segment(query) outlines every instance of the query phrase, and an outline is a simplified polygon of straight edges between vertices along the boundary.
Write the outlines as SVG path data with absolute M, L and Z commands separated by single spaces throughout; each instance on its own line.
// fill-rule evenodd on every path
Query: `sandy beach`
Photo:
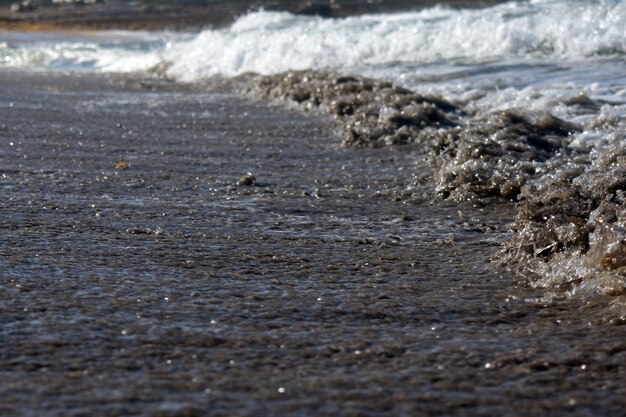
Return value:
M 489 261 L 497 258 L 515 212 L 511 204 L 485 210 L 467 205 L 429 204 L 413 177 L 422 169 L 410 147 L 357 150 L 343 147 L 330 118 L 313 114 L 304 115 L 261 101 L 251 101 L 227 86 L 210 88 L 135 77 L 54 74 L 5 70 L 0 71 L 0 187 L 3 201 L 0 207 L 0 414 L 10 416 L 260 416 L 396 416 L 433 415 L 618 416 L 626 405 L 625 376 L 626 348 L 622 327 L 607 323 L 604 301 L 546 300 L 504 265 Z
M 626 405 L 626 80 L 624 73 L 626 6 L 620 1 L 380 0 L 223 0 L 67 2 L 0 1 L 0 417 L 189 416 L 410 416 L 620 416 Z

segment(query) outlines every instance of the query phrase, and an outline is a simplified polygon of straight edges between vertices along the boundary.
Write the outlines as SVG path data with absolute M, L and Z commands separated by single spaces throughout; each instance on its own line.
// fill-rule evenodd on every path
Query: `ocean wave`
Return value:
M 142 71 L 156 62 L 166 61 L 170 64 L 168 75 L 179 80 L 194 81 L 216 75 L 233 76 L 248 72 L 271 74 L 289 70 L 322 69 L 359 73 L 376 68 L 398 68 L 446 61 L 482 63 L 514 59 L 578 60 L 592 57 L 623 56 L 626 52 L 626 3 L 617 0 L 539 1 L 511 2 L 485 9 L 459 10 L 437 7 L 417 12 L 360 16 L 338 19 L 294 15 L 286 12 L 257 11 L 243 16 L 228 28 L 217 30 L 209 29 L 196 34 L 171 34 L 156 33 L 144 36 L 141 48 L 135 41 L 109 42 L 96 39 L 90 44 L 71 42 L 40 43 L 27 47 L 22 43 L 16 46 L 0 45 L 3 62 L 20 66 L 46 64 L 60 66 L 74 63 L 106 71 Z
M 208 29 L 198 33 L 151 32 L 100 32 L 76 34 L 0 34 L 0 65 L 62 71 L 86 71 L 155 74 L 181 82 L 200 82 L 216 77 L 230 77 L 248 73 L 267 75 L 296 70 L 324 70 L 388 80 L 433 95 L 442 95 L 479 115 L 515 107 L 531 111 L 549 111 L 568 120 L 580 117 L 555 103 L 563 96 L 571 96 L 581 92 L 599 99 L 616 102 L 626 93 L 623 67 L 626 50 L 626 3 L 612 0 L 592 1 L 543 0 L 505 3 L 489 8 L 460 10 L 437 7 L 417 12 L 367 15 L 336 19 L 296 15 L 284 12 L 257 11 L 241 17 L 228 28 Z
M 173 63 L 169 73 L 179 79 L 190 80 L 218 74 L 230 76 L 248 72 L 268 74 L 289 70 L 320 69 L 328 68 L 348 72 L 360 72 L 365 67 L 394 67 L 404 64 L 424 64 L 449 60 L 469 62 L 516 58 L 578 59 L 597 56 L 626 54 L 626 4 L 619 1 L 589 2 L 535 1 L 508 3 L 485 10 L 453 10 L 439 7 L 418 12 L 387 15 L 371 15 L 335 20 L 291 15 L 287 13 L 261 11 L 244 16 L 229 28 L 221 31 L 208 30 L 189 41 L 178 44 L 163 56 Z

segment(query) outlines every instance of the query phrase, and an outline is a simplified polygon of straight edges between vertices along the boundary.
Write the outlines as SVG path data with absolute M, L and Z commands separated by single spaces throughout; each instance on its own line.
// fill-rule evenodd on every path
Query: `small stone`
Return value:
M 124 170 L 129 168 L 130 167 L 130 163 L 128 161 L 120 159 L 121 160 L 116 161 L 114 165 L 114 168 L 120 170 Z
M 256 178 L 252 173 L 248 172 L 247 174 L 241 177 L 238 181 L 237 185 L 242 186 L 252 186 L 256 184 Z

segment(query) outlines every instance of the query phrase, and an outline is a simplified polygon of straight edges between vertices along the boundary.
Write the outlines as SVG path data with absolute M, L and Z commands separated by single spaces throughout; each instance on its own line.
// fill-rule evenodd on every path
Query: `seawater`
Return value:
M 28 67 L 67 71 L 144 72 L 158 65 L 167 65 L 166 76 L 182 81 L 198 81 L 217 76 L 231 77 L 245 73 L 274 74 L 291 70 L 324 69 L 394 81 L 407 87 L 459 101 L 477 112 L 517 107 L 533 111 L 552 110 L 569 119 L 585 118 L 585 114 L 570 114 L 557 104 L 560 98 L 582 92 L 592 97 L 622 104 L 626 97 L 626 72 L 624 68 L 626 52 L 626 4 L 618 0 L 536 0 L 506 3 L 486 9 L 459 10 L 437 7 L 416 12 L 372 15 L 335 19 L 294 15 L 284 12 L 257 11 L 244 16 L 227 28 L 196 33 L 146 32 L 107 32 L 72 34 L 35 34 L 5 33 L 0 35 L 0 63 L 5 66 Z M 626 111 L 623 104 L 615 108 L 621 116 Z
M 626 209 L 625 182 L 613 180 L 626 177 L 626 2 L 615 0 L 537 0 L 504 3 L 490 8 L 468 10 L 437 7 L 416 12 L 372 15 L 334 19 L 265 11 L 249 13 L 226 28 L 192 33 L 111 31 L 84 33 L 31 34 L 8 32 L 0 35 L 0 62 L 3 66 L 53 71 L 156 74 L 178 82 L 198 82 L 253 73 L 265 77 L 257 84 L 268 97 L 292 100 L 303 91 L 308 95 L 297 103 L 322 107 L 342 119 L 349 137 L 364 120 L 371 124 L 361 137 L 375 137 L 374 145 L 412 141 L 427 148 L 440 168 L 434 172 L 437 192 L 445 198 L 471 200 L 502 197 L 521 202 L 509 251 L 514 262 L 522 259 L 526 271 L 538 275 L 535 286 L 572 288 L 571 293 L 593 291 L 624 297 L 626 282 L 620 268 L 626 267 Z M 437 122 L 423 128 L 425 110 L 443 110 L 435 97 L 441 97 L 453 110 L 442 113 Z M 380 80 L 387 80 L 425 96 L 424 101 L 402 90 L 388 89 Z M 336 74 L 356 74 L 338 94 L 337 84 L 346 84 Z M 322 91 L 330 99 L 313 103 L 309 98 Z M 336 108 L 347 104 L 354 116 Z M 528 137 L 541 137 L 531 144 Z
M 421 167 L 412 147 L 355 150 L 340 146 L 325 117 L 306 115 L 230 93 L 140 77 L 85 76 L 2 70 L 0 74 L 1 213 L 0 278 L 0 414 L 13 416 L 156 415 L 167 416 L 230 415 L 333 416 L 349 414 L 369 416 L 430 415 L 463 416 L 514 415 L 522 408 L 530 415 L 620 416 L 625 404 L 626 326 L 609 326 L 603 318 L 603 305 L 580 306 L 576 299 L 552 309 L 523 301 L 544 291 L 516 285 L 517 277 L 484 260 L 499 250 L 511 205 L 494 204 L 481 212 L 468 206 L 416 206 L 411 176 Z M 238 186 L 238 179 L 249 170 L 258 178 L 257 186 Z M 344 86 L 351 77 L 330 76 Z

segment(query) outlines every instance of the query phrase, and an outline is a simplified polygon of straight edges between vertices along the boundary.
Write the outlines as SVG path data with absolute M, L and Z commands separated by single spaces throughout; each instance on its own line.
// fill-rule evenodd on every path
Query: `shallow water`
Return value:
M 0 33 L 0 172 L 2 245 L 0 249 L 0 398 L 0 414 L 14 415 L 190 415 L 218 415 L 515 415 L 522 407 L 530 415 L 619 415 L 624 405 L 626 251 L 624 247 L 625 121 L 623 1 L 536 1 L 507 3 L 480 11 L 437 8 L 408 13 L 332 19 L 261 11 L 244 16 L 229 27 L 195 33 L 127 32 L 32 34 Z
M 228 91 L 210 91 L 150 80 L 5 72 L 0 73 L 4 92 L 0 106 L 1 171 L 0 328 L 0 411 L 7 415 L 263 415 L 516 415 L 522 407 L 528 415 L 618 415 L 624 407 L 625 328 L 607 323 L 603 297 L 583 304 L 564 300 L 541 301 L 544 292 L 530 287 L 503 266 L 486 261 L 498 255 L 515 211 L 506 204 L 484 211 L 468 205 L 427 205 L 413 177 L 422 164 L 410 147 L 357 150 L 342 147 L 326 117 L 299 114 L 245 99 Z M 256 177 L 255 186 L 236 185 L 248 171 Z

